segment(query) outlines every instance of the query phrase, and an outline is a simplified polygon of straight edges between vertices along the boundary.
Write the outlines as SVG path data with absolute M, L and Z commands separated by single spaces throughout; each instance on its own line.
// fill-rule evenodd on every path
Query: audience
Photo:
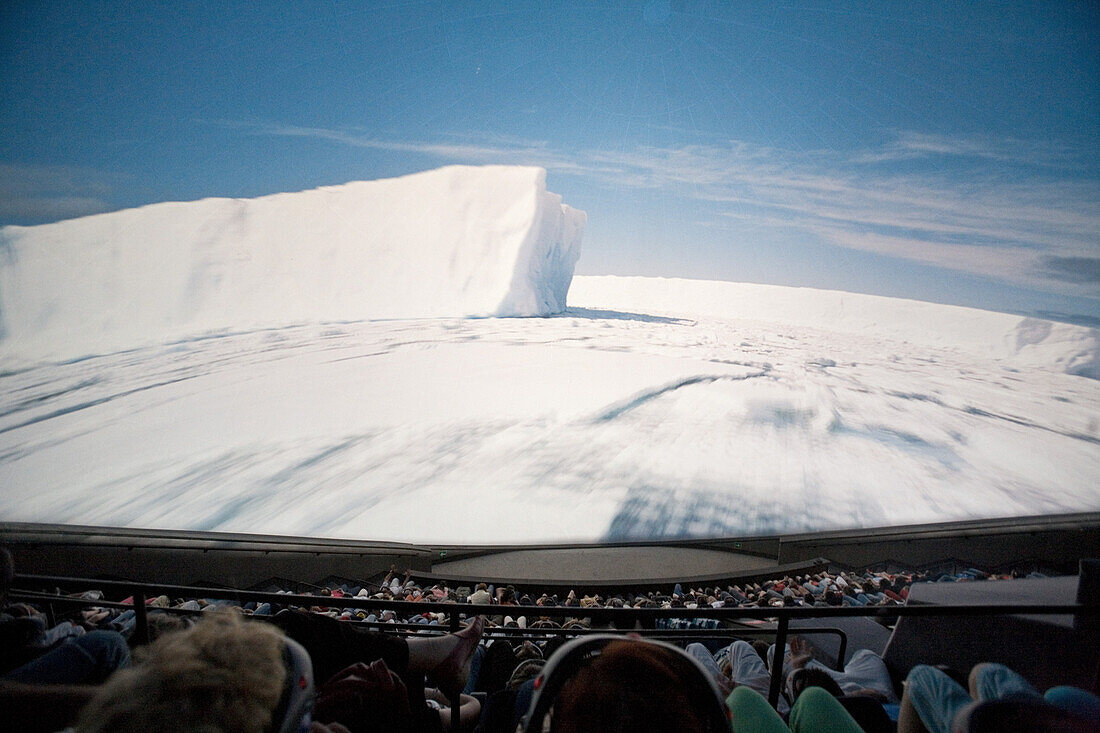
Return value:
M 147 600 L 152 643 L 136 650 L 129 666 L 136 621 L 135 610 L 95 605 L 105 594 L 92 590 L 80 594 L 89 607 L 51 624 L 33 605 L 12 604 L 0 610 L 0 674 L 8 685 L 76 683 L 95 685 L 69 694 L 84 707 L 75 731 L 140 730 L 280 731 L 354 733 L 361 731 L 449 731 L 455 705 L 461 730 L 514 732 L 537 702 L 544 679 L 562 673 L 562 659 L 579 648 L 562 634 L 515 640 L 497 629 L 586 630 L 594 626 L 586 611 L 596 608 L 747 608 L 793 606 L 886 606 L 903 603 L 913 582 L 986 582 L 1005 578 L 971 568 L 959 574 L 820 572 L 730 585 L 564 595 L 479 583 L 453 589 L 392 568 L 376 585 L 335 584 L 315 590 L 309 602 L 241 603 L 215 598 L 170 599 L 166 595 Z M 893 728 L 885 711 L 899 702 L 882 658 L 867 650 L 857 650 L 840 672 L 818 663 L 807 640 L 794 635 L 782 656 L 783 695 L 776 710 L 767 703 L 774 647 L 737 640 L 713 653 L 699 642 L 684 648 L 623 637 L 607 641 L 560 683 L 552 703 L 551 730 L 714 730 L 711 702 L 721 711 L 723 731 L 879 731 Z M 981 705 L 1007 700 L 1090 731 L 1100 719 L 1100 700 L 1081 690 L 1057 687 L 1043 696 L 1001 665 L 978 665 L 970 676 L 970 692 L 936 668 L 919 666 L 910 672 L 897 716 L 900 733 L 948 731 L 959 721 L 992 714 Z M 438 611 L 387 609 L 375 612 L 343 605 L 345 598 L 438 603 Z M 454 613 L 463 616 L 464 604 L 510 606 L 498 615 L 473 616 L 457 634 L 441 634 Z M 719 620 L 684 617 L 661 620 L 663 629 L 719 628 Z M 417 625 L 404 635 L 367 630 L 400 623 Z M 576 616 L 543 616 L 548 607 L 576 608 Z M 1 554 L 6 579 L 12 575 L 10 555 Z
M 962 582 L 1006 578 L 971 569 L 950 577 L 944 574 L 823 572 L 715 587 L 682 588 L 678 583 L 672 590 L 628 591 L 578 595 L 574 590 L 563 596 L 550 592 L 519 593 L 513 586 L 494 587 L 481 581 L 473 592 L 439 583 L 421 586 L 410 569 L 399 576 L 394 566 L 378 583 L 358 584 L 344 583 L 305 592 L 283 588 L 274 592 L 281 595 L 312 595 L 316 600 L 310 604 L 238 603 L 230 599 L 209 598 L 171 599 L 164 595 L 146 600 L 151 628 L 154 634 L 187 624 L 167 611 L 210 612 L 224 607 L 246 615 L 266 617 L 287 606 L 341 620 L 392 624 L 447 625 L 453 603 L 465 603 L 529 608 L 550 607 L 577 608 L 577 616 L 564 618 L 503 611 L 487 618 L 488 627 L 535 628 L 589 628 L 592 624 L 583 611 L 594 608 L 747 608 L 793 606 L 891 605 L 903 603 L 913 582 Z M 86 630 L 110 630 L 130 639 L 136 624 L 135 611 L 91 605 L 78 616 L 45 631 L 36 644 L 49 646 L 64 636 L 80 636 Z M 441 604 L 438 611 L 403 612 L 393 609 L 372 611 L 340 604 L 346 598 L 434 603 Z M 716 629 L 722 625 L 715 618 L 659 618 L 657 629 Z M 91 601 L 104 597 L 101 591 L 89 590 L 79 595 Z M 33 614 L 16 606 L 8 615 Z M 125 598 L 121 603 L 132 604 L 133 598 Z

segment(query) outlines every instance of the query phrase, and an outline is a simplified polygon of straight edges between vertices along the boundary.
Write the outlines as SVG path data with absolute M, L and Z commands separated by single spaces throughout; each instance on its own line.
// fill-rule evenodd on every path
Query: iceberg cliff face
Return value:
M 394 318 L 549 315 L 563 310 L 587 217 L 546 190 L 543 168 L 497 166 L 477 167 L 454 166 L 398 178 L 363 182 L 249 199 L 208 199 L 192 202 L 159 204 L 34 227 L 6 227 L 0 231 L 0 353 L 24 359 L 60 359 L 207 334 L 315 322 Z

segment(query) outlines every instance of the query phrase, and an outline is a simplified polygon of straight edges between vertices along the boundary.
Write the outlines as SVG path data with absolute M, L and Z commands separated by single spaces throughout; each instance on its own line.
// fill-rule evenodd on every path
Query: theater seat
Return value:
M 1081 718 L 1039 699 L 1029 700 L 995 700 L 972 704 L 959 713 L 953 724 L 953 733 L 1000 733 L 1008 731 L 1026 731 L 1036 733 L 1097 733 L 1100 729 L 1100 723 Z

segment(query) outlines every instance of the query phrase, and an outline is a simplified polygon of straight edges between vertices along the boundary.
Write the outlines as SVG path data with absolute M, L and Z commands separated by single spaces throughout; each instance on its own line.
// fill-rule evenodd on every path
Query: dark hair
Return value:
M 551 729 L 555 733 L 571 733 L 575 731 L 636 731 L 640 730 L 690 732 L 707 730 L 707 723 L 700 707 L 689 692 L 690 681 L 699 674 L 686 657 L 676 655 L 655 645 L 634 643 L 629 641 L 616 641 L 608 644 L 591 663 L 577 671 L 562 688 L 554 704 Z
M 816 668 L 809 667 L 792 671 L 789 682 L 792 695 L 792 704 L 807 687 L 821 687 L 835 697 L 843 696 L 843 692 L 837 682 L 826 671 Z

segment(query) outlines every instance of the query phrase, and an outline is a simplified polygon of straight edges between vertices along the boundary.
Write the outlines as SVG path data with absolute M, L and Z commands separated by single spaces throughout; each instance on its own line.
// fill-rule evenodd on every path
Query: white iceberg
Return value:
M 530 167 L 454 166 L 393 179 L 360 182 L 250 199 L 215 198 L 183 203 L 164 203 L 34 227 L 9 226 L 0 230 L 0 354 L 33 360 L 70 358 L 212 333 L 244 331 L 303 323 L 392 318 L 549 315 L 563 311 L 587 216 L 545 189 L 545 169 Z

